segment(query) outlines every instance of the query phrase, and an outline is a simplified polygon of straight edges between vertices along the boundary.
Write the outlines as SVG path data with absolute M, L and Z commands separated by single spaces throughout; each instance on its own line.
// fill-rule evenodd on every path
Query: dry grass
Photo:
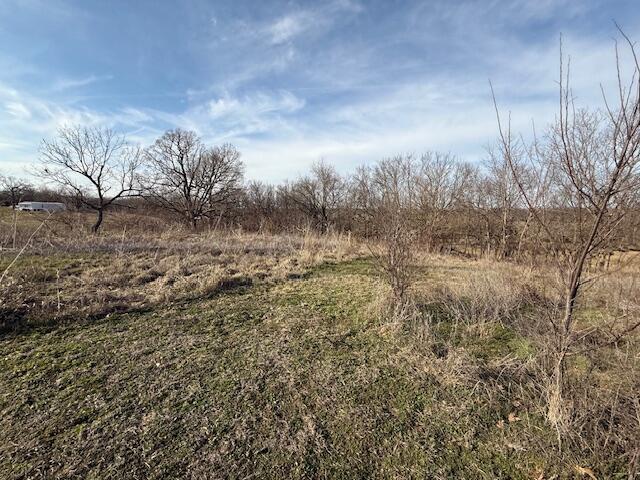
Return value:
M 1 290 L 0 309 L 4 314 L 1 328 L 14 329 L 36 324 L 94 319 L 115 312 L 147 310 L 167 302 L 185 301 L 256 283 L 276 282 L 300 276 L 311 267 L 327 261 L 342 261 L 356 256 L 362 248 L 345 236 L 334 235 L 321 238 L 314 234 L 289 235 L 248 234 L 241 232 L 213 232 L 195 233 L 175 227 L 155 233 L 144 228 L 133 229 L 131 215 L 112 215 L 104 234 L 97 236 L 87 235 L 86 231 L 80 228 L 60 230 L 68 219 L 53 218 L 44 234 L 34 239 L 23 253 L 13 248 L 0 252 L 0 273 L 8 268 Z M 37 228 L 38 222 L 33 221 L 33 214 L 26 214 L 27 225 Z M 85 216 L 76 215 L 80 221 L 89 221 Z M 19 253 L 18 261 L 11 264 Z
M 587 468 L 599 478 L 632 478 L 639 466 L 637 440 L 640 436 L 640 343 L 635 335 L 598 349 L 589 348 L 572 359 L 571 430 L 561 445 L 545 420 L 544 393 L 550 316 L 556 300 L 555 279 L 549 271 L 493 261 L 429 255 L 418 257 L 408 303 L 400 311 L 390 300 L 391 292 L 366 250 L 346 236 L 270 235 L 212 231 L 197 234 L 126 214 L 109 216 L 104 235 L 88 236 L 80 218 L 56 218 L 9 270 L 2 292 L 4 328 L 0 338 L 0 477 L 6 478 L 453 478 L 570 478 Z M 616 328 L 638 317 L 637 266 L 628 265 L 590 287 L 580 305 L 580 323 L 590 333 L 580 341 L 588 348 L 609 337 L 603 326 L 618 322 Z M 38 217 L 24 216 L 15 236 L 23 242 L 39 223 Z M 0 254 L 0 271 L 8 265 L 18 252 L 11 247 Z
M 421 259 L 421 268 L 426 274 L 414 287 L 414 296 L 424 300 L 423 306 L 430 318 L 431 342 L 436 353 L 461 349 L 481 358 L 486 380 L 483 385 L 494 395 L 501 391 L 516 392 L 520 403 L 529 405 L 529 414 L 539 419 L 545 416 L 545 397 L 549 380 L 551 351 L 554 338 L 550 318 L 559 315 L 560 283 L 551 270 L 534 268 L 482 259 L 473 261 L 459 258 L 426 256 Z M 621 470 L 631 477 L 638 473 L 638 439 L 640 434 L 640 337 L 636 331 L 622 337 L 618 336 L 640 320 L 640 299 L 637 280 L 640 269 L 636 262 L 624 262 L 623 267 L 607 272 L 591 272 L 599 278 L 588 286 L 580 300 L 578 311 L 580 329 L 569 368 L 570 385 L 565 405 L 568 423 L 560 445 L 557 441 L 549 445 L 577 464 L 590 464 L 606 478 L 613 474 L 602 466 L 619 462 Z M 532 436 L 529 442 L 540 442 L 539 438 Z

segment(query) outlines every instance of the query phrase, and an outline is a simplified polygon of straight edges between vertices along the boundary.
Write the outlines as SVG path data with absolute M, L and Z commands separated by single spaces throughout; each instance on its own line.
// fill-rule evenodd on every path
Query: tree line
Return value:
M 489 255 L 501 258 L 547 255 L 548 246 L 544 236 L 568 243 L 578 240 L 579 224 L 585 217 L 581 209 L 587 205 L 576 200 L 565 180 L 559 177 L 561 164 L 556 165 L 555 179 L 547 171 L 543 186 L 540 168 L 550 168 L 565 157 L 558 154 L 558 128 L 556 124 L 534 145 L 524 145 L 521 139 L 502 139 L 487 151 L 486 159 L 477 164 L 459 161 L 453 154 L 429 151 L 421 155 L 399 155 L 359 167 L 350 174 L 340 174 L 334 166 L 321 160 L 313 164 L 307 174 L 279 184 L 244 180 L 240 153 L 233 145 L 207 146 L 195 132 L 178 129 L 166 132 L 147 148 L 130 145 L 124 136 L 108 129 L 77 126 L 62 128 L 54 139 L 42 141 L 42 163 L 39 173 L 49 187 L 36 186 L 11 176 L 0 177 L 0 200 L 6 205 L 14 205 L 23 200 L 62 200 L 72 209 L 91 210 L 97 214 L 92 230 L 99 231 L 106 211 L 112 208 L 141 210 L 186 224 L 195 229 L 216 225 L 255 231 L 292 231 L 310 228 L 322 233 L 331 231 L 348 232 L 366 238 L 379 237 L 398 216 L 426 250 L 452 252 L 468 255 Z M 638 216 L 636 211 L 635 176 L 630 175 L 622 186 L 626 194 L 610 213 L 617 217 L 615 230 L 608 234 L 609 251 L 629 249 L 638 246 Z M 570 157 L 591 163 L 608 162 L 603 152 L 594 150 L 596 144 L 602 150 L 606 144 L 597 137 L 605 134 L 603 114 L 579 111 L 571 131 L 584 130 L 580 138 L 571 138 L 572 147 L 581 152 Z M 546 226 L 556 233 L 550 236 L 535 220 L 534 213 L 544 210 Z M 584 166 L 585 172 L 604 173 L 604 164 Z M 599 188 L 596 178 L 589 178 L 594 196 Z M 577 174 L 581 167 L 575 166 L 570 171 Z M 528 204 L 533 200 L 540 204 L 535 208 Z

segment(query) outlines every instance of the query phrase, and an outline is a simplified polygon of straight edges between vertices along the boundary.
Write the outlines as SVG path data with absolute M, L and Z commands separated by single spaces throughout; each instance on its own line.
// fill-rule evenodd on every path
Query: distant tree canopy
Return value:
M 195 229 L 201 219 L 221 214 L 231 200 L 236 197 L 240 189 L 243 176 L 243 166 L 240 160 L 240 153 L 231 145 L 227 144 L 220 146 L 206 147 L 195 132 L 177 129 L 168 131 L 155 141 L 145 152 L 148 174 L 145 181 L 144 194 L 164 208 L 180 215 Z
M 4 201 L 8 203 L 13 208 L 24 199 L 24 197 L 33 191 L 34 187 L 26 181 L 12 176 L 4 176 L 0 175 L 0 191 L 4 197 Z
M 346 196 L 346 182 L 336 171 L 334 167 L 321 161 L 312 165 L 310 174 L 302 177 L 291 185 L 287 192 L 290 198 L 307 217 L 311 223 L 323 233 L 326 233 L 333 220 L 334 215 L 343 207 L 343 202 Z

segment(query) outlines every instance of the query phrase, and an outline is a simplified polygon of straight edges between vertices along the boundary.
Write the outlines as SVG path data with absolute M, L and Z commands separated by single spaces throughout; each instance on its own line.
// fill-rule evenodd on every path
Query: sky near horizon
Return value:
M 480 161 L 497 132 L 488 80 L 492 80 L 501 110 L 512 113 L 513 128 L 523 132 L 552 121 L 557 106 L 558 44 L 562 32 L 565 53 L 571 57 L 572 86 L 579 105 L 599 106 L 602 102 L 600 84 L 613 93 L 615 77 L 615 19 L 631 38 L 640 42 L 640 0 L 436 0 L 432 1 L 360 0 L 298 1 L 195 0 L 0 0 L 0 173 L 25 176 L 37 161 L 40 140 L 52 137 L 60 126 L 75 124 L 108 126 L 125 133 L 130 140 L 147 146 L 165 130 L 177 127 L 194 130 L 209 144 L 232 142 L 241 151 L 247 178 L 274 181 L 295 177 L 321 157 L 344 172 L 395 154 L 442 150 L 469 161 Z

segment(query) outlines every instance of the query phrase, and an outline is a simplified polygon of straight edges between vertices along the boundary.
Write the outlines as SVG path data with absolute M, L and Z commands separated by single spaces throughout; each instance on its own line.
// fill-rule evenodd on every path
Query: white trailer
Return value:
M 54 213 L 55 212 L 61 212 L 66 210 L 66 206 L 62 203 L 56 202 L 21 202 L 16 205 L 16 209 L 23 211 L 42 211 Z

